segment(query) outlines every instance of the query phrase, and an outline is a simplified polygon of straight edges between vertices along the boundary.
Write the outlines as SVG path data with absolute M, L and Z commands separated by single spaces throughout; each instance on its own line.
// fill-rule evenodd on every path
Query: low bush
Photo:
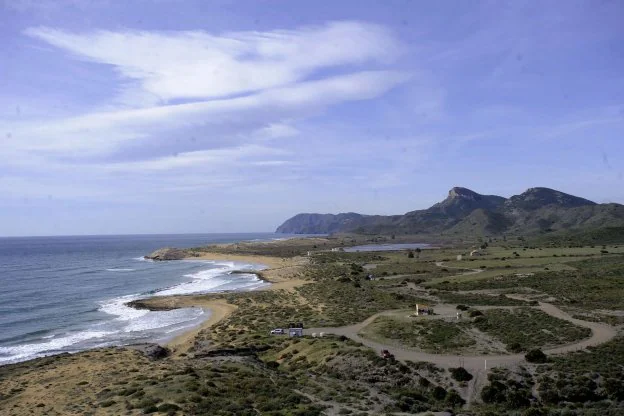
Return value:
M 453 379 L 457 381 L 463 382 L 464 381 L 469 381 L 473 378 L 472 374 L 467 371 L 464 367 L 459 367 L 455 368 L 450 368 L 449 370 Z
M 548 361 L 548 357 L 539 349 L 531 349 L 525 356 L 525 358 L 528 362 L 533 363 L 544 363 Z

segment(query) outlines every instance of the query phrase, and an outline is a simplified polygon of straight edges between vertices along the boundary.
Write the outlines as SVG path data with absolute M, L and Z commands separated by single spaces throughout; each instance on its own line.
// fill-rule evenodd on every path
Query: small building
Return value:
M 480 251 L 478 250 L 474 250 L 470 252 L 470 256 L 472 257 L 481 256 L 484 254 Z
M 416 307 L 416 316 L 425 315 L 433 315 L 433 308 L 432 308 L 427 305 L 417 304 Z
M 292 337 L 302 337 L 303 335 L 303 328 L 289 328 L 289 336 Z
M 292 337 L 302 337 L 303 335 L 303 323 L 299 322 L 300 323 L 290 323 L 288 331 L 289 336 Z
M 461 261 L 463 258 L 464 257 L 460 254 L 461 255 L 457 255 L 456 259 L 457 261 Z

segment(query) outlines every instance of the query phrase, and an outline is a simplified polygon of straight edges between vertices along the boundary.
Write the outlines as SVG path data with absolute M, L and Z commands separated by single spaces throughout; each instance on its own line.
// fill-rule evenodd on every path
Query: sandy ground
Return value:
M 200 257 L 194 257 L 188 258 L 195 260 L 199 259 L 206 260 L 225 260 L 256 264 L 261 264 L 269 267 L 262 271 L 263 278 L 274 284 L 267 290 L 276 290 L 299 286 L 305 281 L 297 279 L 302 267 L 308 263 L 308 258 L 304 257 L 284 258 L 265 256 L 228 254 L 208 252 L 204 252 Z
M 176 299 L 165 299 L 176 308 L 185 307 L 201 307 L 207 310 L 210 314 L 209 318 L 196 327 L 177 336 L 167 343 L 167 347 L 171 349 L 172 353 L 175 355 L 185 352 L 191 347 L 197 334 L 202 330 L 210 327 L 228 316 L 237 309 L 237 306 L 228 303 L 224 300 L 208 300 L 193 296 L 194 297 L 180 297 Z
M 199 307 L 209 310 L 210 317 L 199 325 L 177 336 L 166 344 L 175 355 L 186 352 L 193 344 L 195 338 L 200 331 L 209 328 L 228 316 L 238 308 L 234 305 L 230 304 L 223 299 L 209 299 L 201 295 L 185 295 L 181 296 L 155 297 L 149 299 L 144 302 L 151 306 L 163 308 L 170 308 Z M 206 253 L 199 257 L 192 257 L 192 259 L 221 260 L 236 261 L 246 263 L 261 264 L 269 267 L 262 271 L 262 278 L 272 284 L 259 290 L 291 290 L 308 282 L 298 277 L 302 270 L 302 266 L 308 263 L 308 259 L 303 257 L 287 258 L 281 258 L 266 256 L 252 256 L 216 253 Z

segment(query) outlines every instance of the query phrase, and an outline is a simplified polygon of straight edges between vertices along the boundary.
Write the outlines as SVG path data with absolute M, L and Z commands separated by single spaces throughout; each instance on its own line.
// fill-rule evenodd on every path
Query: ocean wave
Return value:
M 182 324 L 189 324 L 202 317 L 205 313 L 202 308 L 182 308 L 169 311 L 160 311 L 150 312 L 137 319 L 131 320 L 127 325 L 123 327 L 122 331 L 126 333 L 131 332 L 141 332 L 172 327 L 169 331 L 163 331 L 166 333 L 178 330 L 178 326 Z
M 114 298 L 100 303 L 99 311 L 118 317 L 115 320 L 124 321 L 128 321 L 139 318 L 149 313 L 149 311 L 137 309 L 127 306 L 126 303 L 139 299 L 142 296 L 136 294 Z
M 115 322 L 124 324 L 120 328 L 121 332 L 129 332 L 153 330 L 179 324 L 199 318 L 205 312 L 200 308 L 186 308 L 174 309 L 170 311 L 151 311 L 144 309 L 136 309 L 126 305 L 129 302 L 142 298 L 144 296 L 136 295 L 127 295 L 102 302 L 99 310 L 110 315 L 116 316 Z
M 149 262 L 154 262 L 154 260 L 145 258 L 144 256 L 140 256 L 140 257 L 133 258 L 133 260 Z
M 234 262 L 221 261 L 212 263 L 221 266 L 184 275 L 186 277 L 192 278 L 193 280 L 160 290 L 154 293 L 155 296 L 161 296 L 182 295 L 195 293 L 220 292 L 230 290 L 249 290 L 248 287 L 258 288 L 267 284 L 262 281 L 254 274 L 232 274 L 233 271 L 240 270 L 256 269 L 261 266 Z
M 110 331 L 97 331 L 87 330 L 81 332 L 69 334 L 63 336 L 51 338 L 48 342 L 35 343 L 6 347 L 0 347 L 0 363 L 6 363 L 15 362 L 42 356 L 60 351 L 78 343 L 93 339 L 102 338 L 115 333 Z
M 237 270 L 260 270 L 265 266 L 231 261 L 198 260 L 210 267 L 183 275 L 190 281 L 148 292 L 121 296 L 99 302 L 96 310 L 110 316 L 109 318 L 81 331 L 42 336 L 40 341 L 11 346 L 0 347 L 0 364 L 16 362 L 61 352 L 72 352 L 96 346 L 117 345 L 136 341 L 137 339 L 150 338 L 166 335 L 194 325 L 205 318 L 206 311 L 201 308 L 184 308 L 167 311 L 158 311 L 140 310 L 126 306 L 128 302 L 150 296 L 164 296 L 197 293 L 232 291 L 248 291 L 257 289 L 268 284 L 252 273 L 231 273 Z M 119 267 L 105 270 L 113 272 L 129 272 L 135 269 Z

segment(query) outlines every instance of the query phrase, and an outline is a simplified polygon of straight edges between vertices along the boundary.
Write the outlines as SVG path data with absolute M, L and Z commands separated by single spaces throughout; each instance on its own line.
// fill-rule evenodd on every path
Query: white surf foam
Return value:
M 26 344 L 8 347 L 0 347 L 0 363 L 6 363 L 20 361 L 41 356 L 61 350 L 81 342 L 93 339 L 101 338 L 116 333 L 108 331 L 100 331 L 86 330 L 88 331 L 79 332 L 53 338 L 46 342 L 38 343 Z
M 178 326 L 200 318 L 205 313 L 203 309 L 199 308 L 184 308 L 168 311 L 152 311 L 136 319 L 129 321 L 127 325 L 123 327 L 122 331 L 127 333 L 130 332 L 139 332 L 159 329 L 171 327 L 176 327 L 169 331 L 165 331 L 165 333 L 176 330 Z
M 155 336 L 173 333 L 187 327 L 195 325 L 205 317 L 206 311 L 200 308 L 185 308 L 168 311 L 156 311 L 140 310 L 126 306 L 128 302 L 142 298 L 149 295 L 132 294 L 107 300 L 100 303 L 98 310 L 112 316 L 114 318 L 99 323 L 93 327 L 80 332 L 46 336 L 44 342 L 5 347 L 0 347 L 0 364 L 22 361 L 63 351 L 77 351 L 81 349 L 127 342 L 131 342 L 144 336 Z M 236 270 L 260 270 L 266 267 L 262 265 L 226 261 L 190 260 L 188 261 L 206 263 L 211 268 L 184 275 L 190 281 L 150 293 L 149 296 L 164 296 L 195 293 L 216 292 L 228 290 L 238 290 L 242 291 L 253 290 L 268 284 L 253 274 L 230 274 Z M 136 270 L 129 268 L 111 268 L 105 270 L 113 272 L 130 272 Z M 151 261 L 141 258 L 135 258 L 140 261 Z
M 250 290 L 249 287 L 259 287 L 266 284 L 253 274 L 230 274 L 236 270 L 259 270 L 265 266 L 233 262 L 223 262 L 203 261 L 220 267 L 200 271 L 184 276 L 194 280 L 155 292 L 154 296 L 163 296 L 180 295 L 196 293 L 217 292 L 228 290 Z
M 201 308 L 186 308 L 176 309 L 169 311 L 152 311 L 141 309 L 137 309 L 127 306 L 126 303 L 142 298 L 138 295 L 129 295 L 112 299 L 101 303 L 99 310 L 110 315 L 117 316 L 113 321 L 121 324 L 120 331 L 125 333 L 129 332 L 153 330 L 179 324 L 197 319 L 205 313 Z
M 145 257 L 142 256 L 140 257 L 133 258 L 133 260 L 141 261 L 152 262 L 155 260 L 145 258 Z
M 108 314 L 116 316 L 115 320 L 126 321 L 139 318 L 147 314 L 150 311 L 137 309 L 127 306 L 126 303 L 139 299 L 140 295 L 128 295 L 101 302 L 99 310 Z

